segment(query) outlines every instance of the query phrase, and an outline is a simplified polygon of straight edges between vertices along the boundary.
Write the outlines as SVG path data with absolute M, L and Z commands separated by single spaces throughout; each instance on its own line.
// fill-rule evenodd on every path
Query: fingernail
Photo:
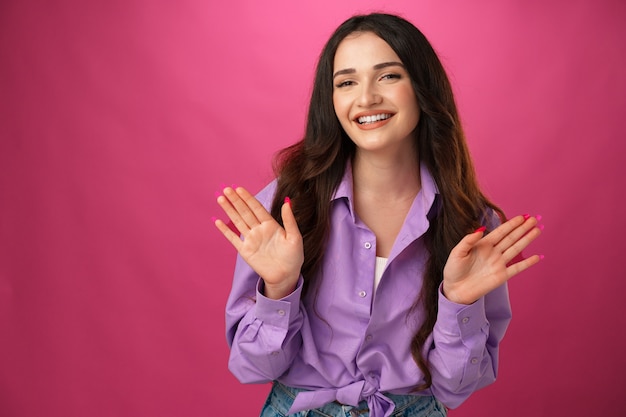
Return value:
M 213 217 L 212 215 L 211 220 L 214 224 L 217 219 L 215 216 L 214 216 Z
M 227 187 L 225 183 L 221 183 L 220 185 L 220 189 L 223 190 Z
M 223 194 L 218 191 L 217 192 L 216 190 L 215 195 L 216 198 L 221 196 Z
M 482 226 L 480 227 L 473 232 L 475 233 L 484 232 L 486 230 L 486 226 Z
M 530 215 L 528 214 L 524 214 L 523 216 L 524 220 L 528 220 L 530 217 Z
M 543 260 L 544 259 L 544 255 L 542 254 L 540 255 L 539 256 L 540 260 Z
M 540 221 L 542 218 L 542 216 L 541 215 L 537 215 L 534 217 L 538 220 L 536 221 Z
M 291 201 L 289 197 L 287 195 L 284 200 L 285 205 L 286 204 L 290 204 L 290 200 Z
M 541 224 L 536 227 L 543 231 L 544 229 L 544 225 L 542 224 Z

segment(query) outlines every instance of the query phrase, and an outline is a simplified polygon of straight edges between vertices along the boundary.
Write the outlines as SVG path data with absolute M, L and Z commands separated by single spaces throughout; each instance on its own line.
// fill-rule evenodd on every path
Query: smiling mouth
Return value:
M 393 116 L 391 115 L 393 114 L 384 113 L 380 114 L 372 115 L 358 117 L 356 120 L 359 124 L 364 125 L 375 123 L 384 120 L 388 119 Z

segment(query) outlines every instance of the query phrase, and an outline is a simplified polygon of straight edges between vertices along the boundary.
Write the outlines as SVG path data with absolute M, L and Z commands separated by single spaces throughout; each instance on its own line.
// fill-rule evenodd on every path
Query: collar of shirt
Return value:
M 393 258 L 405 247 L 424 233 L 429 228 L 429 222 L 436 214 L 440 207 L 439 190 L 432 176 L 426 166 L 422 163 L 420 169 L 421 188 L 416 197 L 409 211 L 388 260 Z M 352 167 L 350 162 L 348 162 L 342 180 L 332 198 L 331 202 L 338 200 L 345 199 L 347 203 L 353 222 L 357 223 L 354 207 L 354 196 Z

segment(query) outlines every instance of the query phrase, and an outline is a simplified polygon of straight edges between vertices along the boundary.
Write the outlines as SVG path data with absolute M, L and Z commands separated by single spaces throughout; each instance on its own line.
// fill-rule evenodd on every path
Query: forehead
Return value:
M 379 63 L 386 62 L 401 62 L 401 60 L 387 42 L 372 32 L 355 32 L 345 37 L 338 46 L 334 59 L 334 71 L 347 68 L 362 69 L 368 69 Z

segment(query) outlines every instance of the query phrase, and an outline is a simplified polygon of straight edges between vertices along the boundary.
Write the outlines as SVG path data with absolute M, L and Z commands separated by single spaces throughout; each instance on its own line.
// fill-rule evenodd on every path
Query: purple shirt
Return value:
M 351 169 L 349 165 L 331 203 L 331 228 L 323 262 L 319 271 L 321 282 L 314 309 L 313 291 L 302 298 L 302 277 L 293 293 L 280 300 L 272 300 L 263 296 L 263 282 L 241 257 L 237 258 L 232 289 L 226 308 L 227 339 L 231 349 L 228 369 L 243 383 L 259 383 L 277 380 L 287 385 L 312 391 L 299 393 L 289 413 L 315 408 L 332 401 L 356 406 L 360 400 L 366 400 L 372 417 L 390 416 L 394 405 L 383 393 L 406 394 L 423 381 L 423 374 L 412 359 L 409 343 L 422 321 L 420 312 L 408 313 L 422 286 L 422 274 L 428 257 L 422 238 L 429 226 L 428 214 L 439 192 L 429 172 L 421 166 L 422 188 L 416 197 L 395 242 L 379 285 L 374 289 L 376 236 L 354 213 Z M 448 407 L 456 408 L 473 392 L 495 380 L 498 361 L 498 347 L 511 318 L 507 286 L 503 285 L 471 305 L 455 304 L 444 297 L 440 290 L 437 322 L 426 344 L 426 352 L 432 374 L 432 387 L 428 390 L 413 394 L 434 396 Z M 273 182 L 256 196 L 267 209 L 271 204 L 277 183 Z

